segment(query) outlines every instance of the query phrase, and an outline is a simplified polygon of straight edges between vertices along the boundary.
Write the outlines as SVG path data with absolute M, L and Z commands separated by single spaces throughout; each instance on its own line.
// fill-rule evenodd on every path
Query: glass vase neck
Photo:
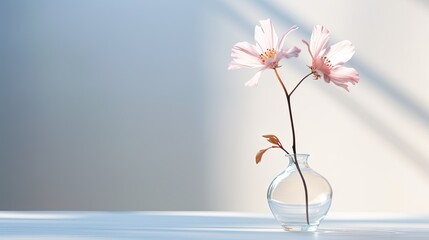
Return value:
M 285 155 L 288 157 L 289 162 L 288 166 L 295 166 L 295 156 L 300 167 L 302 166 L 304 167 L 308 167 L 308 160 L 309 154 L 299 154 L 297 153 L 296 155 L 294 154 L 289 154 Z

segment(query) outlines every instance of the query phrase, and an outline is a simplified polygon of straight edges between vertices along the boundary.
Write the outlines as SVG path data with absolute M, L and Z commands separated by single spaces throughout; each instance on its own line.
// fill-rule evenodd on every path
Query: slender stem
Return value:
M 293 119 L 290 101 L 290 95 L 288 98 L 288 106 L 290 118 L 291 125 L 292 129 L 293 141 L 292 149 L 293 149 L 295 163 L 303 184 L 305 192 L 306 214 L 306 220 L 308 225 L 309 225 L 309 221 L 308 196 L 308 191 L 306 182 L 299 166 L 298 160 L 297 157 L 296 144 L 294 126 Z
M 282 146 L 278 147 L 283 150 L 286 154 L 290 155 L 288 151 Z
M 281 81 L 281 77 L 280 77 L 276 68 L 274 68 L 274 69 L 276 76 L 284 91 L 288 102 L 289 100 L 289 95 L 285 86 L 282 80 Z
M 294 125 L 292 111 L 291 107 L 290 94 L 288 94 L 287 90 L 283 82 L 280 77 L 276 68 L 274 68 L 274 69 L 276 76 L 284 91 L 286 96 L 288 107 L 292 132 L 293 143 L 292 147 L 294 155 L 294 162 L 296 166 L 304 186 L 305 193 L 306 213 L 306 219 L 308 226 L 309 224 L 309 220 L 308 199 L 308 191 L 306 182 L 299 166 L 296 154 L 296 141 Z M 298 85 L 307 77 L 311 74 L 312 73 L 310 73 L 300 81 L 300 83 L 293 89 L 295 90 Z
M 293 93 L 302 82 L 308 77 L 313 74 L 313 71 L 311 72 L 302 78 L 300 81 L 291 92 L 289 95 L 290 97 Z

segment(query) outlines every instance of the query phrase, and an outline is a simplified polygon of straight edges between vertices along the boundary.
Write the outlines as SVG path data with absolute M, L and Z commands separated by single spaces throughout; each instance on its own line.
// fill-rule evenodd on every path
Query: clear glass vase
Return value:
M 288 156 L 289 163 L 285 170 L 275 177 L 268 189 L 267 197 L 269 206 L 274 216 L 286 231 L 308 231 L 306 232 L 316 231 L 320 223 L 328 212 L 331 205 L 332 197 L 332 190 L 328 181 L 322 176 L 311 169 L 307 162 L 309 154 L 296 154 L 297 161 L 307 186 L 308 198 L 308 211 L 309 223 L 307 223 L 305 193 L 303 182 L 294 161 L 294 154 Z

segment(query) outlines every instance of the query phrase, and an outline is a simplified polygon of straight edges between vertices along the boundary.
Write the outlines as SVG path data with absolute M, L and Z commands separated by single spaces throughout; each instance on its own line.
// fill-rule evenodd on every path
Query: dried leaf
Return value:
M 267 142 L 268 140 L 269 142 L 278 146 L 281 146 L 281 144 L 278 138 L 274 135 L 263 135 L 264 138 L 267 138 Z
M 270 148 L 263 149 L 258 152 L 256 156 L 256 164 L 258 164 L 261 160 L 263 155 L 267 150 L 272 148 L 273 147 L 268 147 Z

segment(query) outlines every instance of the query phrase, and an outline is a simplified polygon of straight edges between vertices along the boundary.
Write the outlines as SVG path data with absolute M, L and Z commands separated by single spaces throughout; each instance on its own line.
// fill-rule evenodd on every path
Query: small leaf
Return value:
M 263 135 L 264 138 L 267 138 L 267 142 L 268 140 L 269 142 L 278 146 L 281 146 L 281 144 L 278 138 L 274 135 Z
M 258 152 L 256 156 L 256 164 L 258 164 L 261 160 L 264 153 L 268 150 L 272 148 L 273 147 L 268 147 L 270 148 L 263 149 Z

